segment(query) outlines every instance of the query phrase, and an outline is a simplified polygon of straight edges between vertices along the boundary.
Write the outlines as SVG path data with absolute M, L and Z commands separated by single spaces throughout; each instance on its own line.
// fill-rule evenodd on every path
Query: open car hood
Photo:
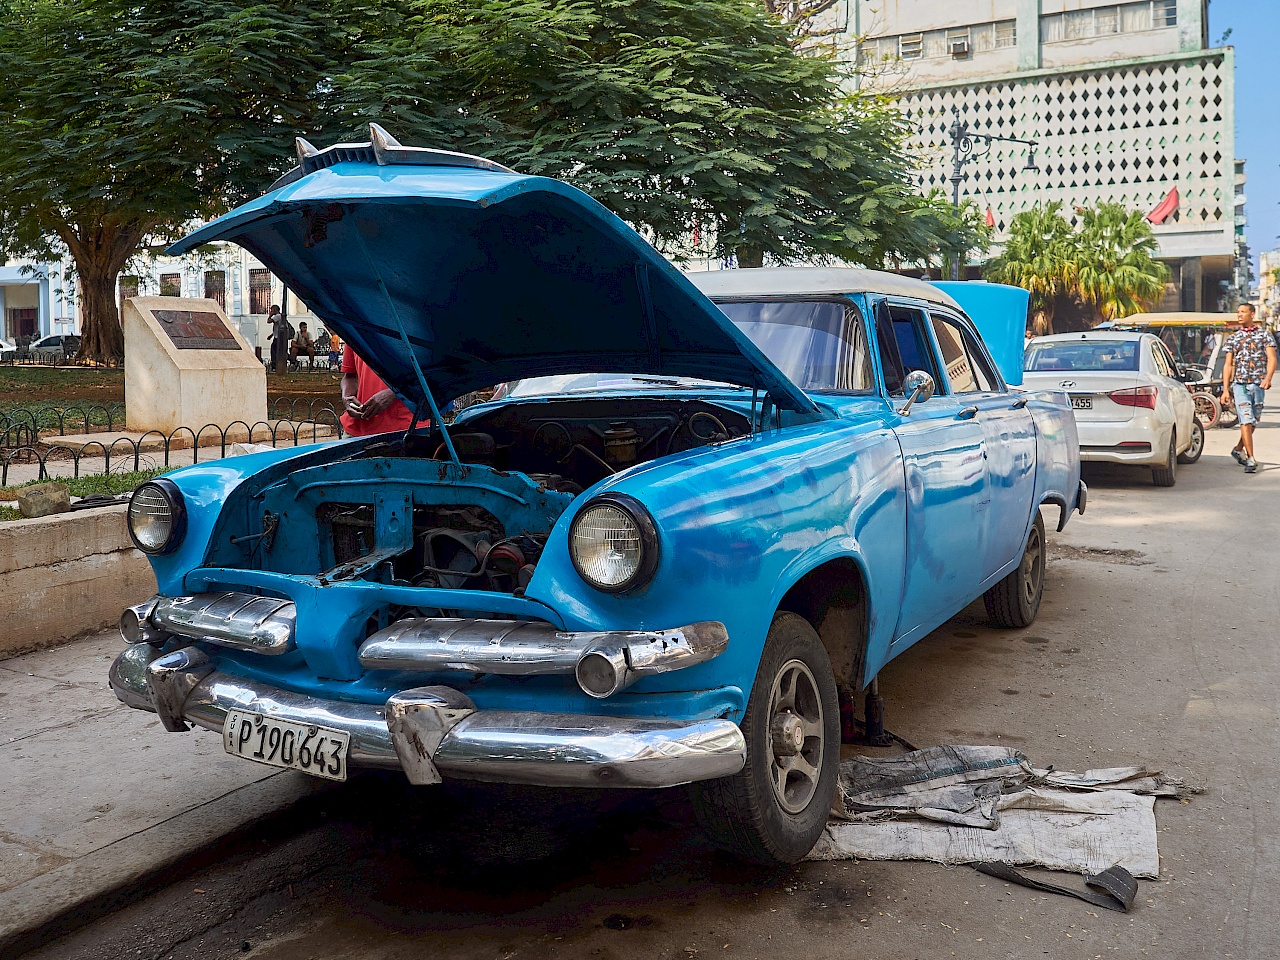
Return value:
M 738 330 L 724 314 L 628 225 L 580 190 L 554 179 L 520 175 L 477 158 L 398 146 L 390 159 L 376 148 L 379 129 L 372 144 L 339 145 L 320 152 L 300 141 L 301 168 L 281 179 L 271 192 L 226 214 L 169 248 L 177 255 L 214 240 L 234 241 L 255 255 L 411 404 L 425 400 L 414 361 L 437 403 L 502 382 L 543 375 L 608 372 L 694 377 L 766 389 L 778 407 L 820 416 L 819 409 Z M 450 156 L 475 163 L 451 165 Z

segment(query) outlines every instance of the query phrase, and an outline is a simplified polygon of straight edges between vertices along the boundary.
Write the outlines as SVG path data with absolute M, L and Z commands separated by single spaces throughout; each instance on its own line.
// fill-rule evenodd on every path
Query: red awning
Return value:
M 1176 186 L 1169 192 L 1156 208 L 1147 215 L 1146 219 L 1153 224 L 1161 224 L 1179 209 L 1179 196 Z

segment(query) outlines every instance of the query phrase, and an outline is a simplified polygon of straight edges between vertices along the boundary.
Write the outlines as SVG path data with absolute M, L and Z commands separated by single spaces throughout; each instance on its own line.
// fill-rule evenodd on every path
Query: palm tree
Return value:
M 1034 333 L 1038 335 L 1052 334 L 1055 299 L 1073 291 L 1076 277 L 1076 240 L 1070 225 L 1061 213 L 1061 202 L 1054 201 L 1017 214 L 1011 219 L 1009 235 L 1002 253 L 987 264 L 984 274 L 988 280 L 1020 287 L 1029 291 Z
M 1104 319 L 1117 319 L 1150 309 L 1163 297 L 1170 273 L 1166 265 L 1154 258 L 1159 249 L 1154 233 L 1140 211 L 1131 211 L 1117 203 L 1100 203 L 1096 208 L 1080 208 L 1081 227 L 1078 238 L 1076 294 L 1093 308 L 1095 324 Z

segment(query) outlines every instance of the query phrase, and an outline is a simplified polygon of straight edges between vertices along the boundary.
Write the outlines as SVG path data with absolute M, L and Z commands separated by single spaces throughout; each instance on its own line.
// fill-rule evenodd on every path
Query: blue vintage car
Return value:
M 1043 504 L 1057 507 L 1058 527 L 1085 504 L 1074 421 L 1063 394 L 1013 391 L 954 295 L 924 282 L 854 269 L 755 269 L 682 275 L 627 225 L 576 188 L 463 155 L 401 146 L 375 126 L 371 142 L 317 150 L 300 141 L 300 165 L 265 194 L 178 242 L 175 254 L 212 240 L 233 240 L 257 256 L 382 375 L 425 424 L 399 433 L 255 454 L 184 468 L 138 488 L 128 511 L 133 542 L 151 556 L 160 594 L 121 615 L 126 648 L 109 671 L 113 689 L 125 704 L 156 712 L 170 732 L 196 725 L 222 734 L 228 754 L 342 781 L 353 768 L 401 769 L 414 785 L 456 778 L 569 787 L 695 787 L 699 817 L 714 840 L 748 860 L 792 863 L 806 854 L 823 827 L 836 785 L 841 699 L 869 686 L 883 665 L 981 595 L 995 623 L 1023 627 L 1037 615 L 1044 574 Z M 514 384 L 499 400 L 469 407 L 445 430 L 438 410 L 448 399 L 499 383 Z M 984 323 L 1007 326 L 1020 349 L 1023 313 L 984 308 Z M 975 304 L 999 303 L 1000 288 L 971 284 Z

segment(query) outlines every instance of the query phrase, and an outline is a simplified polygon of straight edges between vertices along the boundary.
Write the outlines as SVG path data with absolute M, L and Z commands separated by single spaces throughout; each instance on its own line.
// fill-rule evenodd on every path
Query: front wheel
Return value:
M 984 603 L 988 616 L 994 625 L 1006 628 L 1022 628 L 1030 625 L 1037 616 L 1043 593 L 1046 547 L 1043 521 L 1038 510 L 1024 548 L 1024 553 L 1018 567 L 984 594 Z
M 771 625 L 742 724 L 747 754 L 746 766 L 735 776 L 693 785 L 695 806 L 700 825 L 714 844 L 744 860 L 769 865 L 796 863 L 810 851 L 824 829 L 837 787 L 840 743 L 840 718 L 836 687 L 829 660 L 820 638 L 805 619 L 791 612 L 778 612 Z
M 1191 439 L 1190 445 L 1183 453 L 1178 455 L 1178 462 L 1182 464 L 1192 464 L 1198 461 L 1203 451 L 1204 445 L 1204 427 L 1197 416 L 1193 416 Z

